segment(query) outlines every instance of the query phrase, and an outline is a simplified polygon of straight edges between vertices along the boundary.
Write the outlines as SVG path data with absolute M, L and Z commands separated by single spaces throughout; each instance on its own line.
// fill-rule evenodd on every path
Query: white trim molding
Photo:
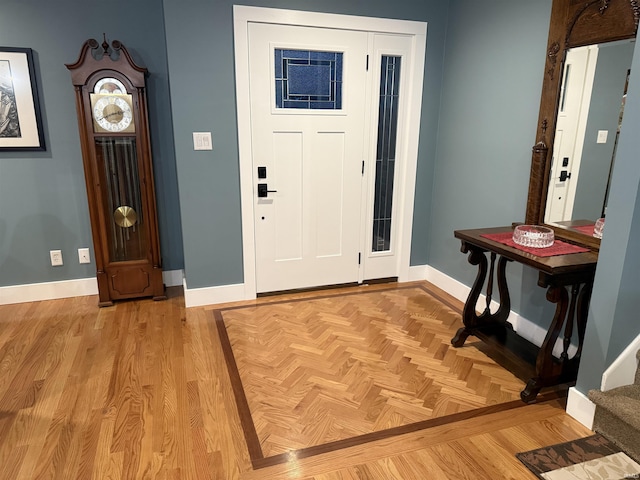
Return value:
M 406 281 L 424 281 L 427 279 L 428 265 L 419 265 L 417 266 L 410 266 L 408 270 L 408 276 Z M 404 281 L 403 279 L 399 278 L 399 281 Z
M 588 397 L 574 387 L 570 387 L 568 394 L 566 412 L 587 428 L 592 429 L 595 413 L 596 405 L 588 399 Z
M 639 367 L 637 357 L 637 353 L 640 349 L 640 335 L 635 338 L 606 370 L 603 374 L 601 386 L 601 391 L 607 391 L 620 386 L 629 385 L 634 383 L 636 371 Z
M 603 374 L 601 385 L 601 391 L 607 391 L 622 386 L 634 383 L 635 373 L 638 368 L 637 352 L 640 350 L 640 336 L 637 336 L 625 349 L 620 355 L 607 369 Z M 595 414 L 596 404 L 590 401 L 588 397 L 573 386 L 569 391 L 566 412 L 588 428 L 592 430 Z
M 50 300 L 82 296 L 97 295 L 98 293 L 97 279 L 93 277 L 58 281 L 28 284 L 0 287 L 0 305 Z M 182 280 L 184 276 L 183 270 L 175 270 L 173 271 L 163 271 L 163 280 L 166 286 L 177 286 L 182 285 Z
M 426 280 L 442 289 L 460 301 L 465 302 L 470 292 L 471 288 L 464 284 L 452 278 L 432 267 L 427 265 Z M 507 320 L 513 327 L 515 332 L 521 337 L 539 347 L 544 341 L 547 330 L 528 319 L 513 311 L 511 311 Z M 553 352 L 555 356 L 560 357 L 563 347 L 562 340 L 558 338 Z M 486 296 L 481 294 L 477 303 L 481 305 L 483 310 L 486 303 Z M 499 308 L 499 302 L 492 300 L 490 306 L 491 311 L 494 312 Z M 570 345 L 568 351 L 571 357 L 577 350 L 576 345 Z
M 240 301 L 253 300 L 257 298 L 256 290 L 245 284 L 237 284 L 198 288 L 188 288 L 186 279 L 183 280 L 185 303 L 186 308 Z M 424 281 L 426 276 L 427 265 L 409 267 L 408 275 L 408 281 Z M 402 284 L 402 279 L 398 281 Z
M 186 278 L 183 282 L 185 305 L 187 308 L 231 302 L 246 300 L 252 300 L 256 298 L 255 292 L 247 291 L 245 284 L 237 284 L 216 286 L 212 287 L 194 288 L 189 289 L 187 285 Z
M 184 274 L 184 270 L 180 269 L 180 270 L 167 271 L 163 271 L 163 281 L 166 287 L 170 287 L 179 286 L 183 285 Z
M 186 307 L 192 307 L 237 301 L 252 300 L 258 297 L 254 288 L 248 283 L 189 289 L 185 278 L 183 284 Z M 462 302 L 466 300 L 471 288 L 428 265 L 419 265 L 408 268 L 407 279 L 399 279 L 399 283 L 425 280 L 435 285 Z M 507 321 L 512 324 L 516 333 L 520 336 L 537 346 L 541 346 L 547 333 L 545 329 L 515 312 L 511 311 Z M 559 338 L 554 349 L 554 355 L 559 357 L 562 350 L 562 342 Z M 481 294 L 478 302 L 484 306 L 487 297 Z M 495 311 L 499 306 L 498 302 L 491 301 L 491 310 Z M 572 344 L 569 348 L 569 355 L 573 355 L 577 348 Z
M 236 92 L 249 92 L 249 53 L 248 36 L 249 24 L 254 22 L 383 33 L 410 35 L 413 39 L 411 80 L 409 84 L 409 97 L 418 100 L 410 101 L 406 117 L 407 131 L 407 144 L 406 151 L 407 165 L 404 179 L 398 182 L 404 186 L 404 195 L 400 200 L 404 211 L 399 214 L 401 233 L 399 239 L 398 279 L 406 282 L 409 277 L 410 250 L 413 214 L 413 197 L 416 172 L 426 45 L 427 24 L 423 22 L 325 13 L 248 6 L 233 5 L 233 15 Z M 254 298 L 257 292 L 256 280 L 253 169 L 252 165 L 251 120 L 250 95 L 238 94 L 236 98 L 241 201 L 244 294 Z
M 0 305 L 59 299 L 81 296 L 98 295 L 97 278 L 88 278 L 50 282 L 19 285 L 0 287 Z

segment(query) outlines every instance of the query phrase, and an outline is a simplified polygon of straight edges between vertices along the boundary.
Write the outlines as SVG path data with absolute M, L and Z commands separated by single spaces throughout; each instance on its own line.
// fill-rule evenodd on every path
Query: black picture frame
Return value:
M 45 145 L 41 113 L 34 65 L 32 48 L 4 47 L 0 46 L 0 151 L 45 151 Z

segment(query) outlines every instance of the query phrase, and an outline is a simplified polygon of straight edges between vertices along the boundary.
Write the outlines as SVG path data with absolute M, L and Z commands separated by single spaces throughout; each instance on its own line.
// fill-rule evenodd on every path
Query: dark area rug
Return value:
M 595 479 L 602 480 L 609 479 L 614 480 L 640 478 L 640 466 L 628 457 L 615 445 L 602 435 L 596 434 L 594 435 L 576 440 L 516 454 L 517 458 L 533 473 L 539 478 L 544 480 L 555 479 Z M 598 472 L 595 477 L 593 471 Z

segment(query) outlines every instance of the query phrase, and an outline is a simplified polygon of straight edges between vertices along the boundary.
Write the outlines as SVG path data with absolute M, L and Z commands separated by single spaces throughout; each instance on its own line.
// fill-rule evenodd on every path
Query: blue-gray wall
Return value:
M 194 0 L 187 2 L 176 0 L 164 0 L 172 104 L 185 253 L 185 274 L 189 288 L 241 283 L 243 279 L 241 218 L 235 95 L 247 95 L 247 92 L 235 92 L 232 0 Z M 243 3 L 257 6 L 318 11 L 424 21 L 428 22 L 427 56 L 416 196 L 416 210 L 411 261 L 415 264 L 427 264 L 428 230 L 433 174 L 442 72 L 442 62 L 448 2 L 402 0 L 391 2 L 384 0 L 355 1 L 329 0 L 318 2 L 302 0 L 263 0 Z M 207 152 L 193 152 L 192 131 L 212 131 L 214 150 Z
M 535 137 L 543 75 L 551 5 L 551 0 L 533 2 L 454 0 L 451 4 L 447 34 L 440 119 L 432 200 L 432 219 L 428 232 L 430 240 L 429 265 L 470 286 L 477 271 L 460 252 L 460 243 L 453 236 L 454 230 L 509 225 L 515 221 L 523 221 L 525 215 L 532 147 L 537 142 Z M 514 310 L 533 320 L 539 319 L 545 328 L 552 315 L 544 291 L 537 286 L 537 274 L 531 269 L 510 263 L 507 272 Z
M 630 80 L 612 180 L 604 233 L 601 245 L 592 298 L 590 306 L 582 364 L 576 388 L 584 393 L 593 388 L 599 388 L 603 372 L 619 355 L 629 343 L 640 334 L 640 251 L 637 246 L 640 233 L 640 164 L 637 153 L 640 149 L 640 136 L 637 129 L 640 124 L 640 76 L 633 72 L 640 72 L 640 48 L 635 48 L 633 56 Z
M 149 69 L 149 108 L 151 115 L 151 134 L 155 159 L 155 173 L 163 265 L 166 270 L 181 269 L 183 265 L 182 245 L 169 93 L 162 5 L 161 0 L 113 0 L 106 9 L 104 2 L 76 0 L 36 1 L 11 1 L 3 0 L 0 15 L 0 45 L 33 48 L 43 118 L 46 146 L 46 152 L 0 152 L 0 286 L 95 277 L 95 263 L 79 265 L 77 250 L 81 247 L 89 247 L 94 257 L 75 107 L 75 98 L 69 72 L 63 64 L 76 62 L 82 43 L 89 38 L 101 39 L 104 31 L 111 41 L 116 38 L 125 44 L 135 60 Z M 51 268 L 49 254 L 50 249 L 62 249 L 64 266 Z
M 242 283 L 241 225 L 235 95 L 235 87 L 233 55 L 232 0 L 114 0 L 106 10 L 103 2 L 74 0 L 51 1 L 3 1 L 0 19 L 0 45 L 34 48 L 48 151 L 41 153 L 0 153 L 0 286 L 88 277 L 94 276 L 94 265 L 81 266 L 76 263 L 76 248 L 92 245 L 73 95 L 66 63 L 74 62 L 83 41 L 107 31 L 110 38 L 122 40 L 136 59 L 150 69 L 149 93 L 164 269 L 185 269 L 190 288 Z M 452 235 L 455 229 L 505 225 L 524 219 L 531 153 L 535 135 L 551 0 L 533 2 L 456 0 L 341 1 L 255 0 L 251 5 L 428 21 L 427 51 L 411 259 L 412 266 L 427 264 L 470 286 L 475 274 Z M 584 357 L 590 368 L 581 369 L 578 387 L 583 391 L 599 384 L 601 372 L 638 332 L 640 251 L 634 250 L 632 236 L 640 234 L 640 164 L 636 157 L 640 142 L 634 126 L 640 124 L 640 80 L 632 76 L 610 199 L 610 207 L 591 306 Z M 545 327 L 552 313 L 533 270 L 512 264 L 508 269 L 515 311 Z M 192 148 L 192 131 L 213 131 L 214 150 L 195 153 Z M 49 267 L 48 250 L 62 248 L 66 265 L 61 268 Z M 640 66 L 640 50 L 634 51 L 634 63 Z
M 622 99 L 628 71 L 630 67 L 635 44 L 630 42 L 616 43 L 604 44 L 599 48 L 591 98 L 589 109 L 573 211 L 571 216 L 573 220 L 584 219 L 594 221 L 602 216 L 603 208 L 614 149 Z M 596 143 L 597 135 L 600 130 L 608 131 L 607 143 Z
M 428 232 L 430 244 L 428 264 L 467 285 L 472 285 L 475 269 L 467 263 L 452 235 L 454 229 L 506 225 L 524 218 L 531 153 L 529 146 L 534 144 L 551 0 L 534 2 L 451 0 L 446 43 L 442 98 L 432 202 L 432 219 Z M 640 141 L 636 126 L 640 124 L 640 77 L 632 73 L 614 169 L 604 238 L 600 252 L 577 388 L 583 393 L 600 385 L 602 373 L 632 340 L 640 334 L 640 255 L 635 238 L 640 234 L 640 164 L 637 157 Z M 545 298 L 545 291 L 537 286 L 537 273 L 527 267 L 510 264 L 507 273 L 512 295 L 512 309 L 546 328 L 553 314 L 553 307 Z M 640 70 L 640 49 L 634 49 L 631 72 Z

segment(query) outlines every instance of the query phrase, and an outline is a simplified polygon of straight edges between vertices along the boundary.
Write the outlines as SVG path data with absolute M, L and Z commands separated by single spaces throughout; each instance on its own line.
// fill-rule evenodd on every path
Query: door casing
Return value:
M 244 298 L 256 298 L 256 265 L 255 261 L 254 190 L 253 179 L 250 108 L 249 83 L 249 60 L 248 29 L 249 23 L 256 22 L 351 30 L 380 33 L 409 35 L 412 39 L 411 68 L 405 73 L 408 77 L 406 95 L 409 100 L 404 119 L 406 123 L 404 150 L 399 156 L 406 161 L 396 187 L 402 194 L 398 196 L 399 203 L 395 220 L 398 224 L 398 256 L 397 275 L 400 282 L 409 280 L 409 269 L 414 196 L 416 172 L 426 46 L 426 22 L 421 22 L 354 16 L 234 5 L 234 40 L 238 129 L 243 251 Z

